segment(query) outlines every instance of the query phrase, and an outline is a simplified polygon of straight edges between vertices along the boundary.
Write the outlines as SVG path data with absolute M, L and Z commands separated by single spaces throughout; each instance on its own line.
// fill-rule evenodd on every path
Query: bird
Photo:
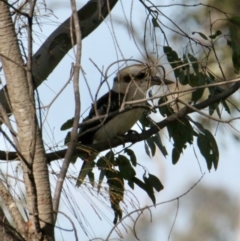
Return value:
M 175 82 L 157 76 L 157 67 L 144 64 L 134 64 L 119 70 L 113 80 L 113 85 L 111 90 L 93 103 L 88 116 L 84 119 L 82 123 L 86 122 L 96 117 L 99 117 L 98 121 L 80 128 L 79 135 L 79 142 L 84 145 L 94 144 L 108 141 L 110 146 L 112 139 L 122 136 L 131 130 L 134 125 L 140 118 L 146 109 L 146 105 L 147 101 L 146 94 L 150 87 L 156 85 L 165 87 Z M 84 160 L 82 167 L 77 180 L 76 186 L 80 186 L 92 167 L 92 163 L 97 156 L 97 152 L 93 152 L 89 157 Z M 115 113 L 118 114 L 111 115 Z

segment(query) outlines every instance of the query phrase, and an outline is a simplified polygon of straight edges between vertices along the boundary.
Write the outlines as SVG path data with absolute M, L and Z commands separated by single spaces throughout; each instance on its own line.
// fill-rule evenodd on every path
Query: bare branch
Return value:
M 48 175 L 48 171 L 44 148 L 37 123 L 37 119 L 35 114 L 33 98 L 33 91 L 29 92 L 31 81 L 31 75 L 28 80 L 26 71 L 20 66 L 24 66 L 24 64 L 16 36 L 10 12 L 6 4 L 0 1 L 0 18 L 1 23 L 0 28 L 1 35 L 0 42 L 0 53 L 8 58 L 2 58 L 2 63 L 6 80 L 8 87 L 9 98 L 17 124 L 19 138 L 22 142 L 19 142 L 20 149 L 23 169 L 24 179 L 26 187 L 26 193 L 29 210 L 29 221 L 32 225 L 29 225 L 29 230 L 25 229 L 21 230 L 21 234 L 27 232 L 31 233 L 31 235 L 39 236 L 43 235 L 53 241 L 53 228 L 52 221 L 53 221 L 51 193 Z M 11 59 L 18 63 L 17 65 L 8 59 Z M 36 183 L 41 183 L 41 185 L 36 185 Z M 3 103 L 1 104 L 5 107 Z
M 193 105 L 193 108 L 184 107 L 177 112 L 166 118 L 162 121 L 158 123 L 153 127 L 146 131 L 144 131 L 140 134 L 136 135 L 137 134 L 129 134 L 125 136 L 122 137 L 121 140 L 118 138 L 111 140 L 111 147 L 109 146 L 109 142 L 99 143 L 88 146 L 99 152 L 118 146 L 122 144 L 125 144 L 129 142 L 136 143 L 148 138 L 153 135 L 157 133 L 159 129 L 163 129 L 165 127 L 170 123 L 183 117 L 195 111 L 195 109 L 200 110 L 205 108 L 212 104 L 225 99 L 232 95 L 235 92 L 240 88 L 240 83 L 238 82 L 237 82 L 230 88 L 215 96 L 201 102 L 199 104 Z M 64 154 L 65 154 L 66 150 L 61 150 L 56 152 L 47 154 L 47 158 L 49 162 L 59 159 L 63 158 Z M 81 154 L 81 150 L 76 150 L 77 153 Z M 227 123 L 230 121 L 226 121 Z
M 76 35 L 77 46 L 75 56 L 75 65 L 73 68 L 73 76 L 75 104 L 75 109 L 73 127 L 71 132 L 69 145 L 67 150 L 61 170 L 59 175 L 58 178 L 56 187 L 53 200 L 53 207 L 54 213 L 58 211 L 59 204 L 63 186 L 63 182 L 65 179 L 66 174 L 69 166 L 72 155 L 73 155 L 78 138 L 78 125 L 80 118 L 80 104 L 79 81 L 79 75 L 81 60 L 81 54 L 82 42 L 81 35 L 80 22 L 77 15 L 76 4 L 75 0 L 71 0 L 71 5 L 73 14 L 72 17 L 73 22 L 74 30 L 72 28 L 72 35 Z M 56 216 L 55 219 L 56 221 Z
M 35 88 L 42 84 L 43 81 L 46 80 L 49 75 L 73 46 L 71 43 L 70 32 L 70 16 L 66 21 L 61 24 L 47 39 L 33 56 L 32 71 L 33 76 L 35 83 Z M 91 0 L 78 11 L 78 17 L 81 22 L 82 39 L 86 37 L 99 26 L 102 22 L 108 15 L 118 1 L 119 0 L 101 0 L 101 18 L 99 18 L 98 4 L 96 0 Z M 0 92 L 0 101 L 6 110 L 8 114 L 11 113 L 11 109 L 5 93 L 7 92 L 6 85 Z M 74 44 L 76 44 L 76 41 L 74 37 Z
M 129 142 L 136 143 L 148 138 L 152 135 L 157 133 L 161 129 L 165 127 L 170 123 L 191 113 L 205 108 L 212 104 L 225 99 L 230 96 L 240 88 L 240 84 L 238 81 L 230 88 L 215 96 L 210 98 L 190 107 L 184 107 L 177 112 L 158 123 L 153 127 L 146 131 L 144 131 L 140 134 L 136 135 L 137 134 L 129 134 L 121 138 L 121 140 L 118 138 L 111 140 L 111 146 L 112 148 Z M 49 153 L 46 154 L 48 162 L 49 163 L 52 161 L 62 159 L 65 155 L 66 149 L 58 151 Z M 105 143 L 100 143 L 89 145 L 90 148 L 94 149 L 99 152 L 109 149 L 109 142 L 103 142 Z M 10 152 L 0 151 L 0 159 L 11 160 L 16 160 L 17 156 L 15 152 Z M 236 119 L 234 118 L 223 122 L 228 123 Z M 81 150 L 77 149 L 76 153 L 82 154 Z
M 180 195 L 176 197 L 169 200 L 158 203 L 153 205 L 149 205 L 142 208 L 136 209 L 129 213 L 120 220 L 110 231 L 107 236 L 105 240 L 108 241 L 112 233 L 123 220 L 135 213 L 140 212 L 142 213 L 144 210 L 152 208 L 156 208 L 156 206 L 162 205 L 167 203 L 171 203 L 172 202 L 177 201 L 181 198 L 185 196 L 197 186 L 203 178 L 205 174 L 203 174 L 196 183 L 195 183 L 186 191 Z M 174 222 L 175 224 L 175 221 Z
M 16 226 L 17 231 L 21 233 L 26 228 L 26 224 L 20 212 L 17 207 L 15 200 L 14 201 L 11 195 L 7 189 L 4 185 L 2 180 L 0 180 L 0 195 L 4 203 L 12 217 Z

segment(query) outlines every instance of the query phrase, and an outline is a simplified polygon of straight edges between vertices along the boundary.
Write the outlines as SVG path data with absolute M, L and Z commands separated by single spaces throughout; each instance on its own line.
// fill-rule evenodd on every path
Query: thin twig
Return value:
M 70 82 L 73 76 L 74 72 L 75 71 L 71 71 L 70 74 L 70 75 L 67 81 L 62 87 L 59 91 L 50 102 L 48 105 L 41 107 L 42 108 L 47 108 L 47 112 L 43 121 L 43 123 L 44 123 L 47 117 L 49 110 L 51 106 L 56 100 L 67 86 Z
M 185 196 L 192 190 L 197 186 L 197 185 L 203 178 L 205 174 L 204 173 L 194 185 L 193 185 L 186 191 L 180 195 L 176 197 L 153 205 L 149 205 L 145 207 L 137 209 L 134 210 L 126 215 L 120 220 L 119 220 L 117 224 L 113 226 L 113 227 L 108 234 L 108 235 L 105 240 L 108 241 L 112 233 L 119 224 L 123 222 L 123 220 L 129 217 L 133 214 L 137 212 L 142 212 L 146 209 L 154 208 L 163 204 L 170 203 L 179 199 Z
M 62 214 L 64 216 L 68 219 L 72 226 L 74 231 L 75 240 L 78 241 L 79 240 L 78 237 L 77 231 L 76 227 L 74 223 L 69 216 L 64 213 L 65 212 L 58 211 L 58 213 Z
M 77 134 L 78 130 L 78 125 L 80 118 L 80 105 L 79 80 L 79 75 L 81 59 L 81 37 L 80 22 L 78 18 L 76 4 L 75 0 L 71 0 L 72 14 L 73 23 L 75 23 L 70 27 L 74 26 L 74 35 L 73 32 L 73 28 L 71 32 L 76 38 L 77 45 L 75 57 L 75 65 L 73 70 L 74 72 L 74 81 L 73 79 L 74 86 L 75 108 L 73 127 L 71 132 L 70 141 L 64 160 L 57 182 L 53 200 L 53 208 L 54 212 L 58 213 L 60 199 L 62 191 L 63 185 L 70 162 L 72 156 L 77 142 L 78 136 Z M 56 214 L 55 216 L 55 222 L 56 220 Z

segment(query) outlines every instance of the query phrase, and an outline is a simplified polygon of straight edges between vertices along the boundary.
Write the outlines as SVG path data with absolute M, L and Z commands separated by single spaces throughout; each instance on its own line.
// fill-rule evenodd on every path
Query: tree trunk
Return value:
M 54 69 L 73 46 L 71 41 L 70 26 L 70 22 L 71 17 L 70 17 L 60 25 L 46 40 L 35 54 L 34 53 L 33 59 L 32 72 L 35 79 L 35 86 L 36 88 L 44 82 Z M 99 11 L 98 6 L 98 2 L 95 0 L 91 0 L 78 11 L 78 17 L 81 22 L 81 26 L 82 40 L 86 37 L 99 26 L 116 4 L 119 0 L 101 0 L 101 7 Z M 6 109 L 7 113 L 11 113 L 11 109 L 4 93 L 7 91 L 6 85 L 0 92 L 0 101 L 5 109 Z
M 8 87 L 8 92 L 9 102 L 11 105 L 12 111 L 16 120 L 17 126 L 19 146 L 19 156 L 20 154 L 24 175 L 24 180 L 26 188 L 27 202 L 29 213 L 29 219 L 28 224 L 25 225 L 25 230 L 16 230 L 27 240 L 54 240 L 54 231 L 52 203 L 50 187 L 47 164 L 42 140 L 35 113 L 35 109 L 34 98 L 31 84 L 27 78 L 27 72 L 22 59 L 10 13 L 8 6 L 4 2 L 0 1 L 0 51 L 1 59 L 6 80 Z

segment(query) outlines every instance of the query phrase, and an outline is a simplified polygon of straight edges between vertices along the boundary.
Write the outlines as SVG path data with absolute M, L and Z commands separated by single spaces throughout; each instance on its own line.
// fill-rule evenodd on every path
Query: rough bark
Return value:
M 66 21 L 61 24 L 46 40 L 39 49 L 33 56 L 33 63 L 32 70 L 36 88 L 43 83 L 58 64 L 73 46 L 71 40 L 70 30 L 71 16 Z M 101 7 L 99 11 L 97 0 L 91 0 L 78 11 L 78 15 L 80 22 L 81 27 L 82 39 L 86 37 L 99 26 L 102 22 L 108 15 L 118 1 L 119 0 L 101 0 L 100 3 Z M 7 87 L 6 89 L 6 85 L 0 92 L 0 101 L 5 109 L 6 109 L 7 113 L 11 113 L 9 102 L 6 97 Z M 74 26 L 71 27 L 74 29 Z M 76 42 L 73 43 L 76 44 Z
M 146 139 L 155 134 L 159 132 L 159 129 L 163 129 L 165 127 L 170 123 L 179 119 L 195 111 L 194 108 L 200 110 L 205 108 L 213 104 L 226 99 L 237 91 L 240 87 L 240 82 L 236 82 L 233 86 L 219 94 L 211 98 L 209 98 L 195 105 L 193 105 L 194 109 L 188 108 L 184 107 L 177 112 L 173 114 L 157 124 L 157 125 L 152 127 L 148 130 L 144 131 L 140 134 L 130 134 L 126 135 L 121 138 L 117 138 L 111 141 L 111 146 L 112 148 L 128 143 L 136 143 Z M 66 149 L 62 150 L 46 154 L 48 162 L 58 160 L 64 158 L 66 153 Z M 104 151 L 109 149 L 109 143 L 107 140 L 106 142 L 94 144 L 88 146 L 98 152 Z M 0 159 L 12 161 L 10 160 L 16 160 L 18 157 L 16 152 L 8 152 L 0 151 Z M 81 150 L 81 146 L 76 151 L 79 155 L 87 153 Z
M 25 187 L 26 187 L 27 202 L 29 210 L 29 222 L 25 226 L 25 230 L 17 230 L 23 235 L 26 240 L 54 240 L 53 219 L 52 202 L 46 157 L 39 129 L 37 123 L 37 119 L 35 115 L 35 106 L 33 102 L 33 92 L 31 92 L 29 87 L 33 83 L 28 83 L 26 70 L 22 59 L 10 13 L 7 5 L 1 1 L 0 4 L 0 54 L 4 72 L 8 88 L 8 94 L 14 116 L 16 120 L 18 133 L 18 137 L 21 156 L 21 162 L 23 167 Z M 27 235 L 25 235 L 26 229 L 27 231 Z
M 2 241 L 23 241 L 23 239 L 21 237 L 12 226 L 7 220 L 7 219 L 1 207 L 0 210 L 0 236 Z
M 2 181 L 1 183 L 0 181 L 0 195 L 1 199 L 11 216 L 12 216 L 14 224 L 16 228 L 16 229 L 13 228 L 7 220 L 3 212 L 3 205 L 0 209 L 0 228 L 3 232 L 4 229 L 10 236 L 12 233 L 14 239 L 15 238 L 18 236 L 19 236 L 18 231 L 23 231 L 20 233 L 23 233 L 26 228 L 25 222 L 16 204 L 16 203 L 11 194 Z M 25 234 L 24 232 L 24 236 L 26 236 Z M 2 226 L 2 230 L 1 228 Z
M 33 95 L 31 91 L 32 87 L 37 88 L 49 75 L 67 53 L 73 46 L 70 33 L 70 17 L 53 32 L 32 58 L 32 67 L 30 76 L 22 59 L 13 25 L 8 7 L 4 2 L 0 1 L 0 55 L 7 84 L 0 92 L 0 102 L 2 106 L 9 114 L 13 113 L 17 123 L 19 147 L 17 158 L 20 157 L 23 168 L 29 214 L 29 221 L 20 227 L 12 228 L 13 232 L 11 232 L 11 225 L 7 225 L 3 222 L 0 223 L 0 232 L 6 231 L 4 238 L 7 240 L 22 240 L 21 235 L 26 240 L 54 240 L 54 227 L 52 203 L 47 165 L 45 153 L 35 113 L 35 107 Z M 83 8 L 78 11 L 78 16 L 81 22 L 82 39 L 89 34 L 105 19 L 118 0 L 90 0 Z M 28 82 L 31 74 L 35 84 Z M 3 213 L 0 217 L 4 217 Z

